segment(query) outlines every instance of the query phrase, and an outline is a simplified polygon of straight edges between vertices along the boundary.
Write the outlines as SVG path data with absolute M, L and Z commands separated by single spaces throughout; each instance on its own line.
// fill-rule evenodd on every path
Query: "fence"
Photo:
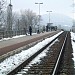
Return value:
M 0 31 L 0 39 L 5 38 L 12 37 L 18 35 L 25 35 L 27 33 L 23 30 L 19 30 L 17 31 Z

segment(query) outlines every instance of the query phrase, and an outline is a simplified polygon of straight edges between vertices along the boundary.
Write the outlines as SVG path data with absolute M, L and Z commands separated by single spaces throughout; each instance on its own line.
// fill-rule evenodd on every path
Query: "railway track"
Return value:
M 6 75 L 64 75 L 62 74 L 66 75 L 70 75 L 72 74 L 67 74 L 67 70 L 69 69 L 70 72 L 73 73 L 74 67 L 72 59 L 72 50 L 71 46 L 70 37 L 69 33 L 66 32 L 62 33 L 62 34 L 58 36 L 50 42 L 45 46 L 42 48 L 37 52 L 21 64 L 18 66 L 13 70 Z M 42 61 L 40 63 L 32 64 L 32 66 L 26 67 L 31 61 L 33 61 L 34 58 L 36 58 L 36 56 L 40 54 L 40 53 L 46 49 L 47 49 L 48 46 L 49 48 L 48 52 L 47 52 L 45 57 L 40 59 Z M 70 43 L 69 49 L 70 51 L 69 52 L 65 50 L 69 50 L 66 48 L 68 48 L 67 44 L 68 40 Z M 57 38 L 58 40 L 58 41 L 54 43 L 50 48 L 50 46 Z M 63 64 L 65 67 L 68 67 L 65 69 L 66 68 L 62 68 L 62 66 Z M 68 61 L 67 61 L 68 59 L 70 63 L 69 64 L 68 63 Z M 70 56 L 71 57 L 68 57 L 68 53 Z M 64 64 L 66 64 L 64 63 L 68 64 L 69 65 L 65 65 Z M 66 72 L 62 71 L 65 70 Z
M 63 53 L 61 59 L 60 65 L 59 66 L 59 70 L 58 70 L 56 75 L 75 75 L 74 62 L 72 59 L 73 57 L 72 52 L 73 54 L 71 42 L 70 32 L 67 36 L 69 37 L 66 39 L 66 41 Z M 61 64 L 62 64 L 62 65 L 61 66 Z

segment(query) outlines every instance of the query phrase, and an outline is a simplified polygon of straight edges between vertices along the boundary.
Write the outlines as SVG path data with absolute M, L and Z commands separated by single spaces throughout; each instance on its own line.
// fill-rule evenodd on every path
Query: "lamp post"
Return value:
M 51 26 L 50 19 L 50 13 L 53 11 L 47 11 L 49 14 L 49 23 L 47 25 L 49 29 L 50 30 L 51 30 Z
M 7 8 L 7 28 L 9 35 L 10 38 L 12 35 L 12 7 L 11 0 L 10 1 L 10 2 Z
M 74 30 L 75 24 L 75 20 L 74 22 L 75 18 L 75 0 L 73 0 L 73 22 L 72 29 L 70 30 L 74 31 L 75 29 Z
M 39 5 L 39 21 L 38 30 L 39 32 L 40 20 L 40 4 L 44 4 L 42 3 L 34 3 Z
M 49 24 L 50 22 L 50 12 L 53 12 L 51 11 L 46 11 L 49 12 Z

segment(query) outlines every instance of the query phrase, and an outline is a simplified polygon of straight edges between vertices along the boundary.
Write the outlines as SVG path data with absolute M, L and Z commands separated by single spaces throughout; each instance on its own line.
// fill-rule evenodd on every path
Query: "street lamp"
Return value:
M 51 26 L 50 19 L 50 13 L 53 11 L 47 11 L 49 14 L 49 23 L 47 23 L 47 25 L 49 29 L 50 30 L 51 30 Z
M 38 29 L 39 31 L 40 21 L 40 4 L 44 4 L 42 3 L 34 3 L 39 5 L 39 22 Z
M 46 11 L 49 12 L 49 24 L 50 22 L 50 12 L 53 12 L 51 11 Z

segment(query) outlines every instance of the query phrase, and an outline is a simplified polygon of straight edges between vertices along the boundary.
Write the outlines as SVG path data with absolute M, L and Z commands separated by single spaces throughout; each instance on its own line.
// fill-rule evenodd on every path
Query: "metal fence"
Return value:
M 23 30 L 18 30 L 20 31 L 0 31 L 0 39 L 5 38 L 12 37 L 18 35 L 25 35 L 27 33 Z

